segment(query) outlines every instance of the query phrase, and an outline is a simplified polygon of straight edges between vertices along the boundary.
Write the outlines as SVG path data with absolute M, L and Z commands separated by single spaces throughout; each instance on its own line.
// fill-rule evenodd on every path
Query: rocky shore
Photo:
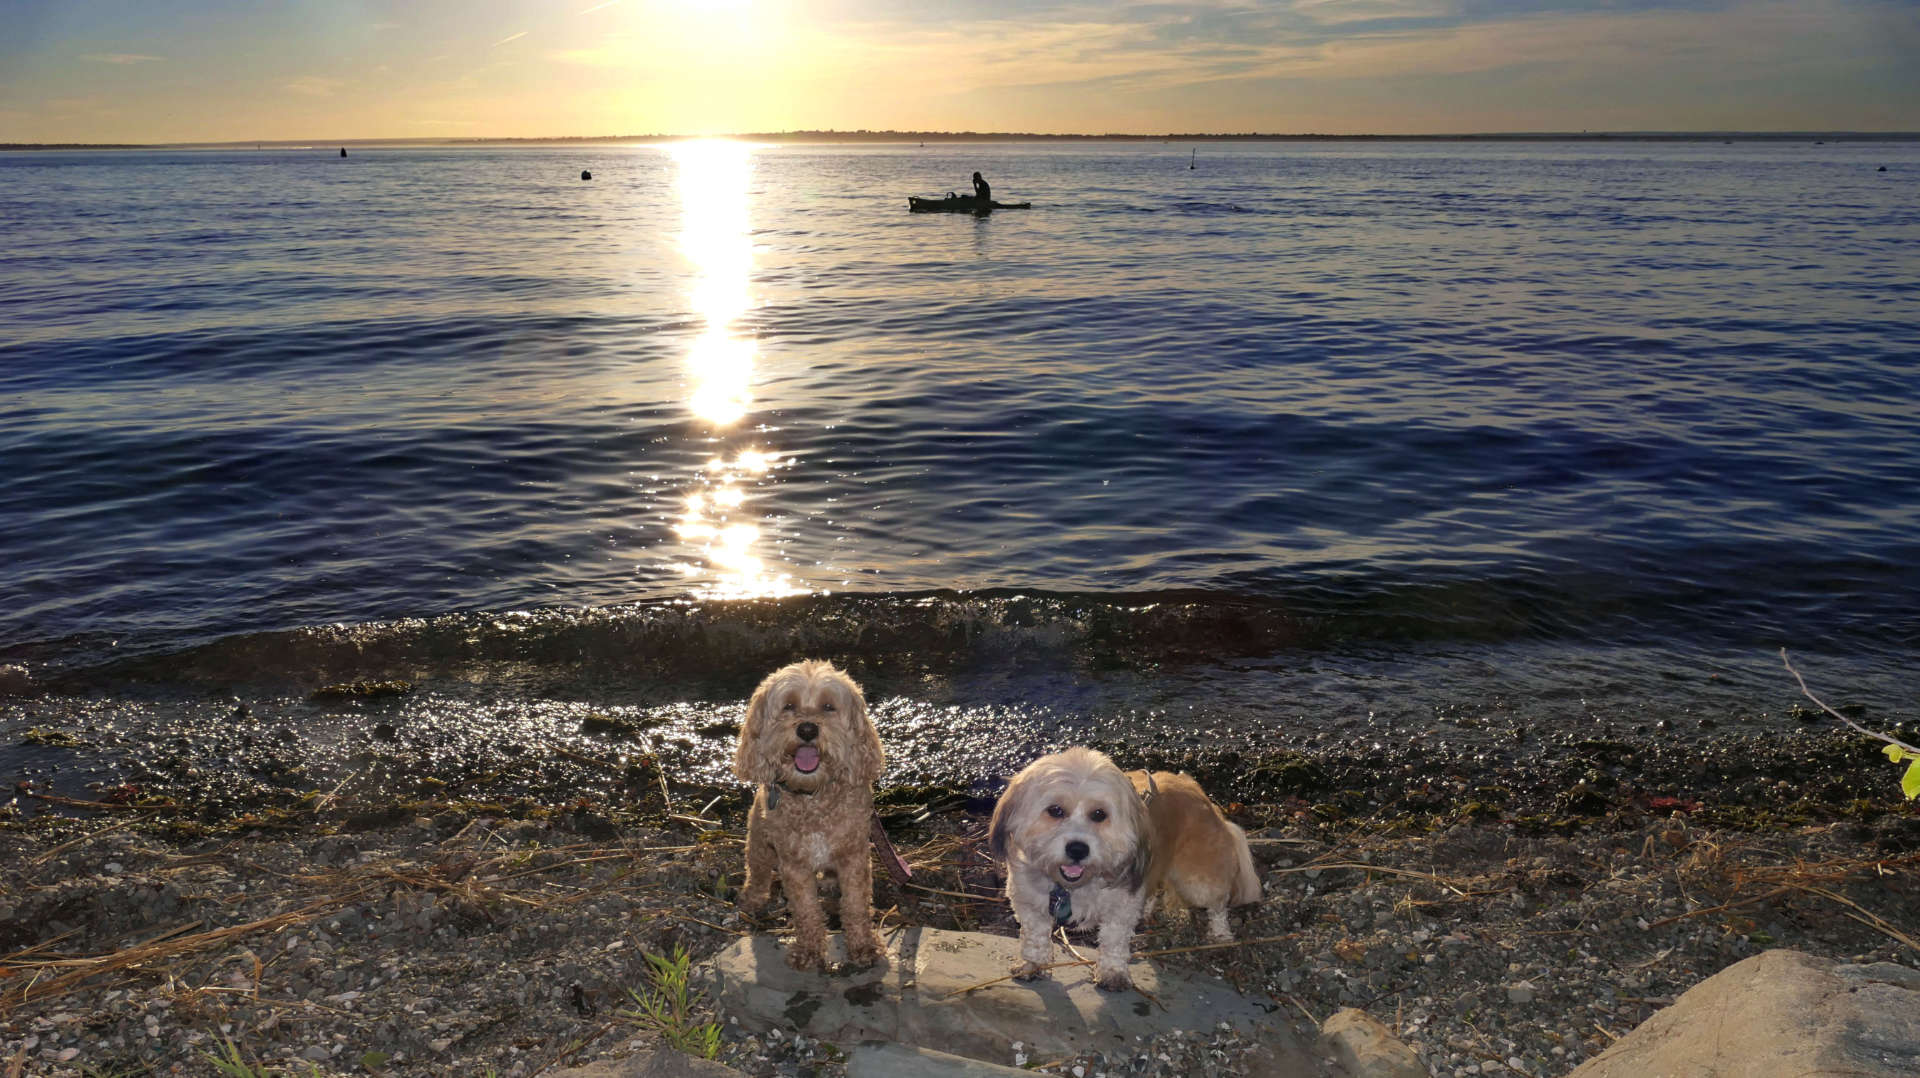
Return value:
M 353 801 L 319 792 L 293 804 L 209 820 L 152 797 L 91 800 L 18 796 L 0 844 L 0 1077 L 212 1074 L 216 1057 L 245 1062 L 244 1075 L 490 1075 L 525 1078 L 666 1043 L 694 1046 L 751 1075 L 841 1074 L 843 1047 L 794 1037 L 748 1035 L 685 987 L 685 969 L 743 935 L 784 925 L 780 908 L 758 923 L 741 919 L 731 901 L 741 877 L 739 792 L 658 782 L 626 799 Z M 1337 791 L 1232 806 L 1254 839 L 1267 894 L 1233 916 L 1237 946 L 1211 950 L 1183 914 L 1161 915 L 1135 941 L 1170 966 L 1221 976 L 1249 996 L 1318 1023 L 1340 1007 L 1362 1008 L 1399 1035 L 1433 1075 L 1563 1075 L 1713 972 L 1774 946 L 1850 961 L 1920 965 L 1920 814 L 1892 796 L 1801 806 L 1799 820 L 1621 795 L 1535 814 L 1464 796 L 1429 814 L 1332 812 Z M 994 868 L 980 850 L 986 803 L 961 791 L 891 789 L 883 799 L 891 835 L 915 873 L 907 884 L 878 875 L 875 902 L 885 924 L 1013 934 Z M 1237 1045 L 1195 1029 L 1113 1057 L 997 1060 L 1056 1074 L 1235 1074 Z

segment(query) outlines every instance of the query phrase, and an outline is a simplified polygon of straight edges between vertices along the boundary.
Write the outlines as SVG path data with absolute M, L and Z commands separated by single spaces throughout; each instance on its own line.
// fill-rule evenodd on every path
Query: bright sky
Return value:
M 0 0 L 0 142 L 151 142 L 434 137 L 737 133 L 816 128 L 1160 133 L 1173 132 L 1425 133 L 1556 130 L 1920 130 L 1920 2 L 1908 0 L 1149 0 L 1121 4 L 1058 0 L 569 0 Z

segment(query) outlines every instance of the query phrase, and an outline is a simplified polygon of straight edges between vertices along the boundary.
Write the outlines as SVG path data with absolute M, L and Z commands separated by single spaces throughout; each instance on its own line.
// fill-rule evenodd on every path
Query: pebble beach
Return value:
M 689 968 L 740 934 L 784 928 L 783 906 L 754 921 L 735 912 L 744 803 L 742 790 L 646 781 L 618 797 L 360 802 L 320 795 L 213 818 L 185 810 L 186 788 L 131 804 L 39 798 L 17 789 L 0 834 L 0 1075 L 203 1075 L 223 1051 L 285 1075 L 497 1075 L 516 1078 L 655 1046 L 667 1035 L 632 995 L 660 990 L 657 960 L 683 954 Z M 1261 903 L 1234 911 L 1235 947 L 1210 949 L 1183 913 L 1160 913 L 1135 939 L 1135 951 L 1176 951 L 1156 960 L 1221 976 L 1245 993 L 1318 1022 L 1340 1007 L 1360 1007 L 1393 1028 L 1435 1075 L 1563 1075 L 1705 976 L 1776 945 L 1849 960 L 1920 964 L 1909 928 L 1920 921 L 1920 816 L 1876 773 L 1843 790 L 1804 789 L 1789 813 L 1763 794 L 1726 804 L 1650 802 L 1630 775 L 1587 793 L 1511 794 L 1508 806 L 1490 806 L 1490 787 L 1357 813 L 1339 809 L 1370 792 L 1332 785 L 1315 794 L 1229 804 L 1252 837 L 1266 892 Z M 985 803 L 967 791 L 881 790 L 888 831 L 915 874 L 905 885 L 875 873 L 882 927 L 921 925 L 1014 934 L 996 868 L 982 853 Z M 1216 1030 L 1140 1044 L 1129 1058 L 998 1060 L 1060 1075 L 1234 1074 L 1240 1044 Z M 694 992 L 688 998 L 687 1025 L 718 1024 L 717 1058 L 751 1075 L 834 1075 L 842 1065 L 841 1047 L 794 1036 L 748 1036 Z

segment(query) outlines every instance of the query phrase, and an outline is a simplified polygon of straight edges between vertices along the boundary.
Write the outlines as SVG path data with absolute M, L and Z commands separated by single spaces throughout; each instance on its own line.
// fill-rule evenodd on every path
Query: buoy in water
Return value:
M 339 152 L 339 156 L 343 158 L 348 156 L 347 152 L 343 146 Z
M 593 178 L 591 172 L 587 170 L 582 170 L 579 178 L 583 181 L 589 181 Z

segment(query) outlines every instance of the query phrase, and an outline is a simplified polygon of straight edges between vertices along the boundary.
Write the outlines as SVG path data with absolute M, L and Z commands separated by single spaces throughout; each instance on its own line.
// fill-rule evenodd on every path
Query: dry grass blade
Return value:
M 1174 948 L 1168 948 L 1139 952 L 1133 957 L 1138 958 L 1149 958 L 1238 948 L 1284 942 L 1297 938 L 1297 934 L 1251 938 L 1243 940 L 1234 940 Z
M 998 895 L 983 895 L 940 889 L 916 883 L 907 883 L 902 885 L 909 889 L 931 894 L 977 902 L 985 902 L 996 903 L 1000 900 Z
M 140 945 L 88 960 L 85 966 L 60 975 L 42 985 L 35 982 L 0 995 L 0 1015 L 30 1000 L 43 1000 L 65 994 L 91 977 L 138 967 L 225 942 L 254 932 L 272 930 L 311 920 L 364 896 L 364 890 L 357 889 L 314 901 L 296 909 L 246 923 L 161 942 Z
M 19 790 L 18 796 L 65 807 L 89 809 L 99 811 L 140 811 L 138 806 L 120 802 L 108 802 L 71 798 L 58 795 L 40 793 L 32 790 Z
M 1322 1023 L 1313 1013 L 1296 995 L 1289 993 L 1284 998 L 1295 1006 L 1314 1026 L 1318 1027 Z
M 152 819 L 158 814 L 149 813 L 141 817 L 122 821 L 89 833 L 52 848 L 33 858 L 29 863 L 36 865 L 41 864 L 73 848 L 110 833 L 128 828 Z
M 315 813 L 324 812 L 327 808 L 338 796 L 340 792 L 353 778 L 357 777 L 360 772 L 357 770 L 350 773 L 344 778 L 329 792 L 317 801 L 314 807 Z
M 497 883 L 532 875 L 546 873 L 570 867 L 603 861 L 626 859 L 629 855 L 624 853 L 575 858 L 548 865 L 531 867 L 484 878 L 482 883 Z
M 1647 926 L 1649 930 L 1687 919 L 1742 907 L 1784 896 L 1792 892 L 1795 888 L 1783 886 L 1759 895 L 1731 902 L 1703 908 L 1649 922 Z
M 999 977 L 969 985 L 956 989 L 940 999 L 944 1000 L 956 998 L 980 989 L 1004 983 L 1016 979 L 1011 972 Z M 1092 961 L 1083 959 L 1050 963 L 1039 967 L 1039 972 L 1049 972 L 1054 969 L 1072 967 L 1086 967 L 1094 965 Z
M 1360 862 L 1309 862 L 1302 865 L 1271 870 L 1277 874 L 1302 873 L 1312 871 L 1348 870 L 1372 872 L 1424 880 L 1444 888 L 1463 898 L 1470 898 L 1476 895 L 1491 892 L 1470 892 L 1437 874 Z
M 26 957 L 38 952 L 43 951 L 62 941 L 79 933 L 80 929 L 73 929 L 23 949 L 4 956 L 0 956 L 0 963 L 17 964 L 32 964 L 32 960 Z
M 1805 892 L 1829 899 L 1849 908 L 1848 916 L 1883 933 L 1920 953 L 1920 942 L 1896 928 L 1882 918 L 1845 896 L 1824 887 L 1806 887 Z
M 616 763 L 574 751 L 560 745 L 554 745 L 553 749 L 557 754 L 573 761 L 603 769 L 616 774 L 624 774 L 624 767 Z

